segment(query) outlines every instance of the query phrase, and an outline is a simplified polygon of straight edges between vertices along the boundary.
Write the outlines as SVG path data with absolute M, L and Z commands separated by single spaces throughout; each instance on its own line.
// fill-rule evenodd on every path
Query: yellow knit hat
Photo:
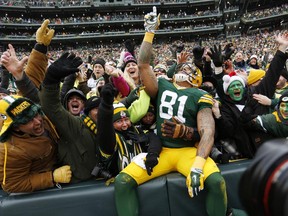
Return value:
M 256 82 L 265 76 L 265 71 L 260 69 L 256 69 L 258 70 L 250 70 L 248 77 L 247 83 L 249 84 L 247 85 L 250 85 Z

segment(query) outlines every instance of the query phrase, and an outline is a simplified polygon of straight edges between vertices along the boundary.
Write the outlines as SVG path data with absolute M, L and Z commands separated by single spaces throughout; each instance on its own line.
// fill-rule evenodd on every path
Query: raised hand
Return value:
M 144 16 L 144 25 L 146 32 L 156 33 L 155 32 L 155 30 L 157 30 L 160 24 L 160 13 L 157 17 L 157 11 L 156 6 L 153 6 L 153 11 L 149 13 Z
M 288 34 L 287 32 L 285 33 L 280 34 L 275 35 L 275 39 L 277 43 L 278 41 L 279 45 L 279 50 L 283 52 L 287 52 L 288 44 Z
M 232 43 L 229 43 L 225 46 L 223 56 L 224 56 L 224 60 L 230 59 L 231 55 L 234 53 L 235 49 L 236 48 L 234 48 Z
M 49 29 L 48 26 L 49 22 L 50 24 L 50 20 L 48 19 L 46 19 L 42 24 L 40 28 L 39 27 L 36 33 L 36 42 L 43 45 L 47 46 L 49 45 L 51 41 L 54 36 L 54 29 Z
M 100 94 L 104 102 L 108 105 L 112 105 L 113 103 L 116 90 L 113 85 L 112 83 L 107 83 L 102 87 L 101 92 Z
M 51 84 L 60 83 L 61 79 L 64 78 L 69 75 L 75 73 L 79 71 L 79 66 L 83 63 L 81 58 L 79 57 L 75 57 L 77 56 L 73 53 L 66 52 L 58 59 L 49 66 L 46 73 L 45 77 L 43 81 L 44 84 Z
M 28 60 L 28 56 L 23 57 L 20 61 L 16 55 L 14 47 L 10 44 L 8 44 L 8 48 L 1 56 L 1 63 L 13 76 L 16 80 L 21 80 L 23 76 L 24 68 L 24 67 Z
M 218 49 L 216 45 L 214 45 L 214 49 L 210 48 L 210 51 L 212 51 L 208 53 L 213 61 L 214 65 L 217 67 L 221 67 L 223 65 L 224 61 L 224 56 L 222 55 L 221 46 L 220 44 L 218 47 Z
M 194 60 L 194 61 L 201 62 L 202 60 L 203 55 L 205 50 L 206 49 L 200 46 L 195 46 L 192 51 L 193 52 Z
M 182 51 L 177 57 L 177 64 L 186 63 L 187 62 L 190 55 L 188 52 L 184 51 Z

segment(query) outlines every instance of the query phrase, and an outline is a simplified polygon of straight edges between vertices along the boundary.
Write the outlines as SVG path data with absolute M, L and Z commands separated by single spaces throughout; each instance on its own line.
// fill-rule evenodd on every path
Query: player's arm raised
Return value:
M 151 12 L 145 15 L 144 19 L 145 35 L 139 51 L 138 63 L 141 79 L 142 82 L 145 87 L 145 91 L 150 97 L 155 98 L 157 94 L 158 90 L 158 86 L 156 77 L 150 65 L 150 61 L 152 54 L 153 50 L 152 48 L 152 44 L 155 32 L 155 30 L 159 28 L 160 22 L 160 13 L 157 17 L 157 11 L 155 5 L 153 8 L 153 12 Z

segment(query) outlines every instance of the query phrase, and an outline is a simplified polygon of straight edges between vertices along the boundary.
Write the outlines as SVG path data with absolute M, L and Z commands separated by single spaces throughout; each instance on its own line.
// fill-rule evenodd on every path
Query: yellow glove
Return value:
M 54 29 L 50 29 L 48 28 L 48 24 L 50 23 L 49 19 L 46 19 L 42 24 L 40 28 L 39 27 L 36 33 L 36 42 L 40 44 L 42 44 L 46 46 L 48 46 L 50 43 L 54 35 Z
M 199 156 L 196 156 L 194 163 L 191 168 L 191 170 L 186 179 L 186 185 L 188 189 L 188 192 L 191 198 L 192 197 L 197 196 L 200 191 L 204 189 L 204 181 L 203 168 L 206 161 L 207 160 Z
M 69 183 L 71 180 L 72 174 L 72 170 L 71 172 L 70 166 L 66 165 L 61 167 L 60 167 L 54 170 L 53 174 L 53 178 L 54 182 L 59 183 Z

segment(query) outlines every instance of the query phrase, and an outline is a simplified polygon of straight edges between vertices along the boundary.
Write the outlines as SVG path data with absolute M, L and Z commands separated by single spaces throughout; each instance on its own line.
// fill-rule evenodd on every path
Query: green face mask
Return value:
M 243 84 L 240 81 L 236 80 L 234 81 L 229 85 L 228 90 L 228 94 L 233 101 L 239 101 L 243 98 L 244 88 Z

